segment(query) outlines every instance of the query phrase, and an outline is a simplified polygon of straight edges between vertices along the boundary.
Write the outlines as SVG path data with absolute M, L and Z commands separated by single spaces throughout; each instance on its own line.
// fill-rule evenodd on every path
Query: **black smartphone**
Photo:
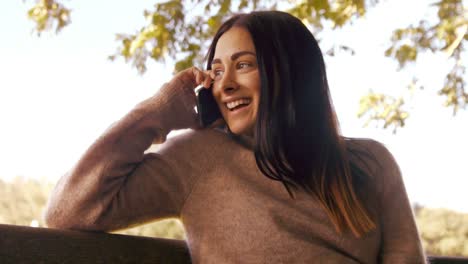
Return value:
M 198 90 L 197 97 L 197 110 L 200 122 L 202 127 L 206 127 L 212 124 L 213 122 L 222 117 L 221 113 L 217 104 L 212 94 L 211 87 L 209 88 L 202 88 Z

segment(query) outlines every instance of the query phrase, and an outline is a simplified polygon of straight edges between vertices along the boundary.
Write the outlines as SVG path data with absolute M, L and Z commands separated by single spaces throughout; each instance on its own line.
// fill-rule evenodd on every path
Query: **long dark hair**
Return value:
M 292 190 L 302 189 L 316 197 L 329 216 L 338 232 L 348 228 L 358 237 L 376 227 L 364 205 L 358 198 L 356 179 L 365 173 L 349 162 L 343 137 L 340 136 L 337 120 L 331 101 L 322 52 L 312 34 L 300 20 L 287 13 L 276 11 L 259 11 L 246 14 L 236 15 L 227 20 L 216 33 L 207 55 L 207 69 L 211 69 L 211 65 L 219 37 L 234 26 L 243 27 L 249 31 L 255 47 L 261 83 L 259 109 L 254 134 L 254 151 L 257 165 L 264 175 L 274 180 L 282 181 L 292 199 L 294 197 Z

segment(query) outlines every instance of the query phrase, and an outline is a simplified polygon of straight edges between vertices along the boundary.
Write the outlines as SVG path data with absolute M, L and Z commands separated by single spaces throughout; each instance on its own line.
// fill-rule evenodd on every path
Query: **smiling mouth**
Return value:
M 244 98 L 242 99 L 236 100 L 225 104 L 229 111 L 234 111 L 243 107 L 247 106 L 251 103 L 251 99 Z

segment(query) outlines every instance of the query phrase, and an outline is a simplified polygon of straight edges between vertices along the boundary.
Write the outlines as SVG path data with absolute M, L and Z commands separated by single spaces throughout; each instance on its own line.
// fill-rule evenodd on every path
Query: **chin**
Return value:
M 252 128 L 247 126 L 237 125 L 233 124 L 235 125 L 228 125 L 230 132 L 237 135 L 252 135 L 253 130 Z

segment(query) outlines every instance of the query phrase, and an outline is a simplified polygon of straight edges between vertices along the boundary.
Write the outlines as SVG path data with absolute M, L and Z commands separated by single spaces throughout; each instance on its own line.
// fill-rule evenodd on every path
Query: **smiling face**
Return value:
M 249 32 L 245 29 L 240 27 L 232 27 L 221 36 L 217 43 L 212 63 L 212 71 L 214 75 L 213 92 L 214 97 L 228 126 L 232 133 L 239 134 L 252 135 L 256 120 L 260 96 L 260 80 L 254 44 Z

